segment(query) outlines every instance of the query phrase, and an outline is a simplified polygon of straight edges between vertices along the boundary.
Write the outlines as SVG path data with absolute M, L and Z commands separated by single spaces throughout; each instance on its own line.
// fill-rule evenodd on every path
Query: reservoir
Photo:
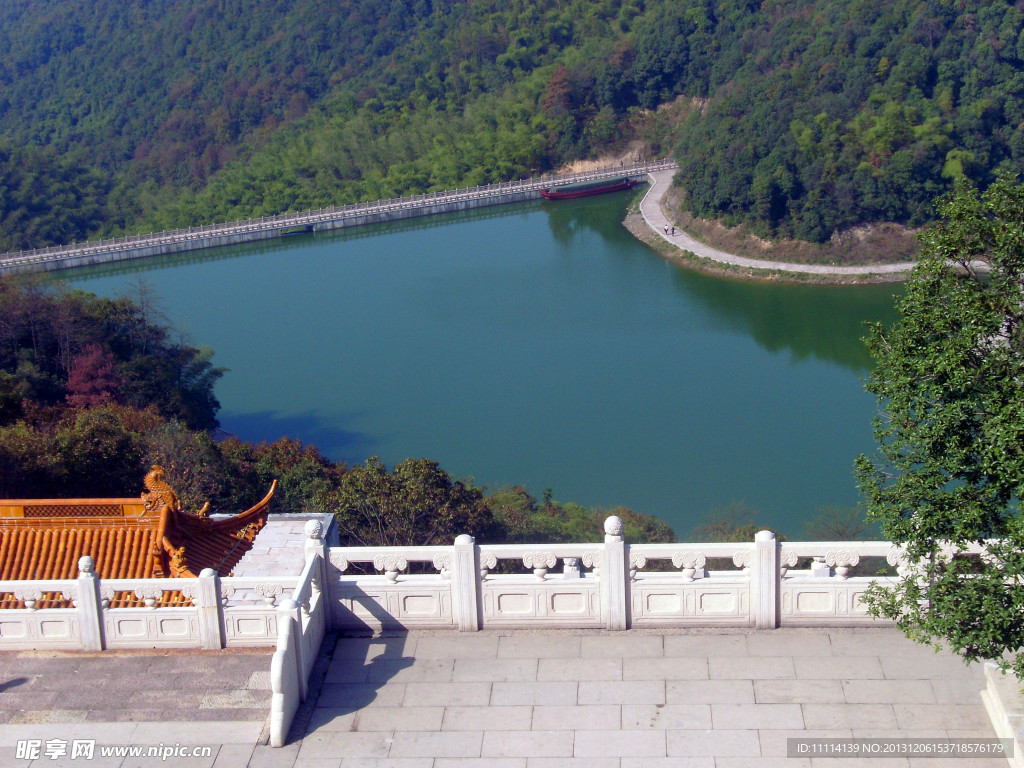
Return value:
M 547 487 L 558 501 L 605 507 L 623 506 L 666 520 L 683 539 L 707 512 L 738 504 L 760 511 L 757 520 L 795 539 L 821 507 L 853 507 L 859 500 L 852 472 L 855 455 L 873 450 L 871 421 L 877 405 L 862 387 L 872 365 L 862 343 L 865 321 L 893 322 L 893 286 L 835 287 L 742 282 L 696 274 L 666 262 L 620 225 L 634 192 L 569 201 L 525 203 L 336 232 L 297 235 L 272 241 L 61 274 L 75 286 L 104 296 L 132 295 L 141 279 L 155 291 L 170 322 L 195 345 L 213 347 L 215 364 L 228 369 L 217 386 L 223 429 L 247 440 L 273 440 L 285 435 L 317 445 L 326 456 L 353 464 L 377 454 L 390 466 L 409 456 L 434 459 L 450 473 L 491 489 L 519 483 L 539 498 Z

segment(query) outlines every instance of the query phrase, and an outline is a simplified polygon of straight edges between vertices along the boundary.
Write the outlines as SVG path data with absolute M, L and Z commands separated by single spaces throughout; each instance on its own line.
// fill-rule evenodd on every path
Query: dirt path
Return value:
M 916 262 L 855 266 L 836 266 L 792 263 L 749 258 L 720 251 L 696 240 L 677 228 L 674 235 L 666 233 L 666 226 L 671 233 L 672 223 L 664 213 L 661 203 L 671 184 L 674 169 L 648 173 L 651 184 L 640 205 L 641 213 L 647 224 L 656 235 L 680 250 L 721 263 L 756 269 L 820 275 L 843 276 L 890 275 L 906 272 L 913 268 Z

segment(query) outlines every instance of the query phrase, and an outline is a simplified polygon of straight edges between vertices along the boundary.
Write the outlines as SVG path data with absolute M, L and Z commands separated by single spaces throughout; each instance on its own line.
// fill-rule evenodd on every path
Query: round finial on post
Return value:
M 218 575 L 217 571 L 212 568 L 205 568 L 200 571 L 199 577 L 202 578 L 214 577 Z
M 323 525 L 321 521 L 316 519 L 312 519 L 305 522 L 304 530 L 307 538 L 319 540 L 323 537 Z
M 770 541 L 775 539 L 775 532 L 768 530 L 760 530 L 755 535 L 755 541 Z
M 78 567 L 81 575 L 89 575 L 94 573 L 95 565 L 93 558 L 91 556 L 85 555 L 78 559 Z
M 611 540 L 616 541 L 621 540 L 623 531 L 623 523 L 620 517 L 612 515 L 605 519 L 604 528 L 607 541 Z
M 457 536 L 454 543 L 457 545 L 467 545 L 475 543 L 475 538 L 468 534 L 462 534 Z

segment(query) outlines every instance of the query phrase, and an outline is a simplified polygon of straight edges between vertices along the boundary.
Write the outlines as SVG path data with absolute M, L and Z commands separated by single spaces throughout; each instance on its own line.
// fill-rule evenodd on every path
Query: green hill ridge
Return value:
M 355 2 L 206 0 L 119 1 L 13 0 L 0 6 L 0 250 L 34 247 L 111 234 L 162 229 L 516 178 L 559 167 L 570 160 L 630 152 L 671 154 L 679 161 L 683 204 L 698 216 L 746 226 L 754 235 L 822 242 L 850 228 L 883 221 L 918 227 L 933 217 L 932 200 L 963 179 L 987 187 L 997 170 L 1024 170 L 1024 11 L 1009 2 L 823 0 L 688 2 L 603 0 Z

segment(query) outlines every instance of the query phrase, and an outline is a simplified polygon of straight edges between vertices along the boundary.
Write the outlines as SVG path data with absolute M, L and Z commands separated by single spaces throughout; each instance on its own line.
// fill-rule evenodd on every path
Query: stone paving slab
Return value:
M 592 659 L 570 658 L 539 658 L 536 679 L 540 681 L 591 681 L 598 680 L 616 681 L 624 679 L 624 674 L 623 670 L 626 660 L 620 659 Z
M 667 705 L 651 704 L 631 704 L 622 706 L 621 725 L 624 730 L 639 730 L 648 729 L 665 730 L 708 729 L 712 728 L 712 705 L 704 704 L 671 704 Z
M 844 692 L 848 683 L 861 681 L 844 681 L 828 679 L 822 680 L 798 680 L 753 680 L 754 700 L 759 704 L 787 703 L 794 704 L 826 703 L 839 704 L 851 701 Z
M 708 657 L 709 677 L 713 679 L 741 679 L 746 680 L 795 678 L 794 659 L 788 656 L 764 657 L 738 657 Z
M 649 681 L 664 681 L 708 679 L 709 675 L 707 659 L 700 657 L 671 657 L 667 658 L 622 658 L 622 679 L 628 681 L 638 680 Z
M 623 707 L 617 705 L 597 704 L 587 704 L 589 705 L 537 706 L 532 707 L 532 729 L 539 730 L 547 729 L 568 730 L 572 731 L 602 729 L 615 730 L 624 724 Z
M 560 659 L 564 658 L 577 659 L 581 657 L 581 649 L 582 637 L 578 635 L 538 635 L 531 633 L 520 633 L 500 638 L 498 653 L 499 657 L 512 658 Z
M 492 704 L 486 707 L 466 707 L 452 706 L 446 707 L 441 730 L 465 731 L 503 730 L 526 731 L 531 729 L 537 707 L 517 705 L 508 706 Z
M 539 659 L 456 659 L 450 680 L 457 682 L 494 682 L 533 681 L 537 679 Z
M 847 657 L 822 656 L 818 657 L 800 657 L 793 659 L 796 678 L 813 680 L 826 679 L 835 679 L 839 680 L 854 679 L 884 679 L 885 675 L 878 657 L 870 656 Z
M 501 705 L 573 705 L 578 703 L 578 689 L 581 684 L 573 681 L 557 681 L 555 682 L 500 682 L 492 684 L 490 696 L 490 703 Z M 485 704 L 488 699 L 484 698 Z
M 753 683 L 762 681 L 740 680 L 690 680 L 686 681 L 666 681 L 666 704 L 682 704 L 694 702 L 700 702 L 708 704 L 719 703 L 753 703 L 755 700 Z
M 482 749 L 482 757 L 557 757 L 561 758 L 573 756 L 574 743 L 576 732 L 564 730 L 555 731 L 546 730 L 516 731 L 485 731 Z
M 623 705 L 648 703 L 658 705 L 666 704 L 665 683 L 659 680 L 638 680 L 636 681 L 585 681 L 578 683 L 578 704 L 616 704 Z
M 936 703 L 935 693 L 930 680 L 842 680 L 843 695 L 847 703 L 894 703 L 932 704 Z

